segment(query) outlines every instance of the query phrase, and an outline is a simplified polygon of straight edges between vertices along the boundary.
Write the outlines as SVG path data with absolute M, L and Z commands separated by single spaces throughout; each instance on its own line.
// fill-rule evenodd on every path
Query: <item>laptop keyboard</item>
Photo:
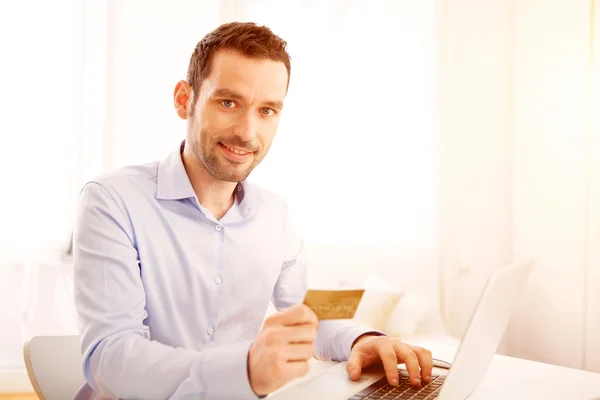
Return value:
M 388 384 L 386 376 L 351 397 L 347 400 L 379 399 L 384 400 L 402 400 L 406 399 L 423 400 L 431 400 L 436 399 L 440 391 L 446 375 L 432 375 L 430 384 L 424 384 L 419 388 L 413 388 L 410 383 L 408 373 L 404 370 L 399 370 L 400 375 L 399 386 L 395 387 Z

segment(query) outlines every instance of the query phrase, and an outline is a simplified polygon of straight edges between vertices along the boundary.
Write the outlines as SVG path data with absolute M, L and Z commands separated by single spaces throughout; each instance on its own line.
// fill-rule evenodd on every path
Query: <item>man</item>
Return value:
M 390 384 L 398 384 L 397 363 L 406 362 L 413 385 L 429 379 L 432 367 L 431 353 L 347 321 L 318 321 L 315 313 L 301 304 L 306 290 L 306 267 L 302 259 L 302 242 L 294 233 L 283 199 L 246 182 L 246 178 L 267 154 L 277 129 L 290 77 L 290 61 L 285 42 L 266 28 L 250 23 L 229 23 L 218 28 L 199 41 L 190 62 L 187 80 L 176 84 L 173 103 L 179 117 L 187 121 L 186 140 L 161 162 L 124 168 L 88 183 L 81 193 L 74 240 L 75 286 L 86 381 L 97 396 L 112 398 L 170 398 L 247 399 L 270 394 L 290 380 L 305 375 L 314 352 L 319 359 L 347 360 L 350 379 L 358 379 L 363 367 L 382 362 Z M 261 327 L 270 299 L 280 311 L 266 320 Z

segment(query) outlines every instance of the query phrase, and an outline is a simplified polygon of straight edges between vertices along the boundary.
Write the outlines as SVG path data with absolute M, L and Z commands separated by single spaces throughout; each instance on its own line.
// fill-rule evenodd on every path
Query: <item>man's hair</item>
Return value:
M 283 62 L 288 72 L 288 86 L 291 68 L 290 62 L 291 58 L 286 49 L 287 43 L 265 26 L 259 26 L 251 22 L 242 23 L 238 22 L 230 22 L 222 25 L 205 36 L 196 46 L 190 60 L 187 76 L 187 82 L 193 89 L 194 93 L 193 104 L 197 97 L 202 83 L 210 73 L 211 62 L 214 54 L 219 50 L 233 50 L 249 57 Z

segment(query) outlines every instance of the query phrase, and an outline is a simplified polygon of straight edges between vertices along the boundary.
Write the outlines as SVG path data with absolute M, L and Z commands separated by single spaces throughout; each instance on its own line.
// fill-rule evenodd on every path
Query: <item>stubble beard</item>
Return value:
M 195 156 L 204 167 L 215 179 L 228 182 L 240 182 L 245 180 L 256 166 L 261 162 L 265 155 L 266 151 L 262 152 L 254 146 L 248 143 L 233 139 L 223 140 L 223 137 L 217 137 L 202 144 L 202 140 L 194 140 L 192 144 L 192 149 Z M 239 164 L 226 160 L 223 156 L 219 157 L 217 153 L 222 151 L 219 146 L 218 142 L 222 142 L 230 146 L 256 151 L 252 156 L 252 160 L 249 165 L 243 164 Z M 200 137 L 207 138 L 211 137 L 206 131 L 202 131 Z

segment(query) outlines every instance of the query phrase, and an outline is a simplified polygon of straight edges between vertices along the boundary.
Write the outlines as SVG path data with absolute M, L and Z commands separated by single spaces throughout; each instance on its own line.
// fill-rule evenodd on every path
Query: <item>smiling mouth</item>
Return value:
M 224 144 L 219 142 L 218 144 L 222 151 L 225 157 L 231 161 L 240 163 L 245 162 L 250 159 L 254 152 L 230 146 Z
M 244 155 L 252 153 L 252 152 L 228 146 L 221 143 L 221 145 L 230 151 L 236 154 L 240 155 Z

